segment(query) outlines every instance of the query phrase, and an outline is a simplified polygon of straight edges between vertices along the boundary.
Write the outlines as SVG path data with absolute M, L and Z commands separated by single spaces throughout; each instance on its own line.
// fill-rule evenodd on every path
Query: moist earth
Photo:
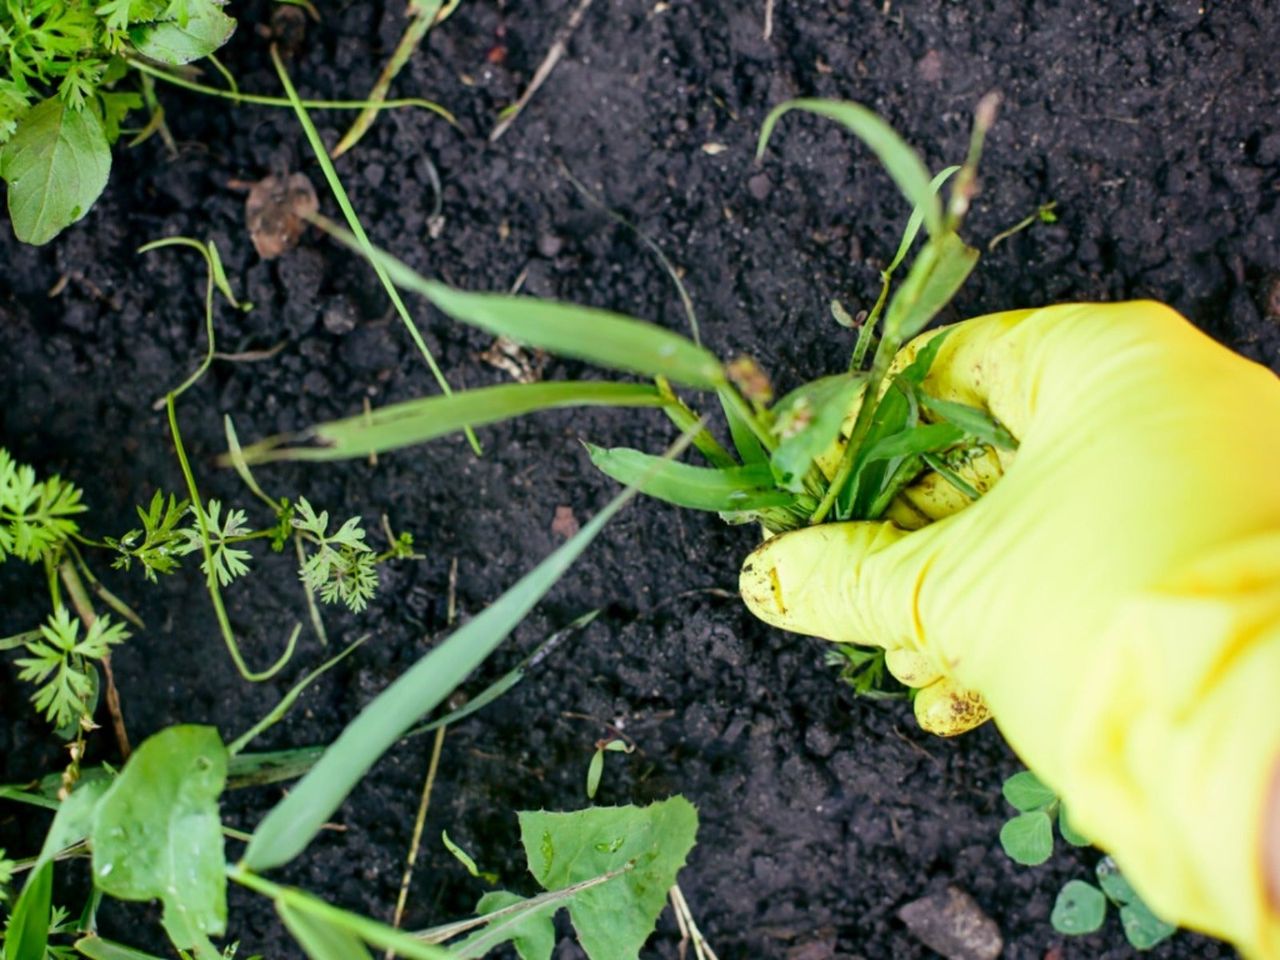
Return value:
M 578 2 L 465 2 L 426 42 L 394 85 L 393 95 L 431 97 L 457 114 L 456 128 L 423 110 L 388 111 L 337 168 L 373 239 L 424 272 L 468 289 L 511 289 L 605 307 L 685 329 L 677 290 L 643 243 L 576 192 L 565 167 L 667 252 L 688 285 L 707 344 L 723 356 L 753 355 L 782 391 L 845 364 L 852 336 L 830 319 L 832 298 L 854 311 L 871 303 L 908 211 L 869 153 L 831 122 L 789 116 L 759 166 L 753 144 L 768 108 L 795 95 L 858 99 L 886 116 L 936 169 L 963 157 L 974 103 L 993 88 L 1004 96 L 966 234 L 980 245 L 1052 200 L 1058 217 L 1007 239 L 985 258 L 945 319 L 1062 301 L 1151 297 L 1170 303 L 1222 343 L 1275 369 L 1280 363 L 1280 64 L 1275 13 L 1264 2 L 930 3 L 776 0 L 765 40 L 765 3 L 597 0 L 549 80 L 498 142 L 487 141 L 498 113 L 521 93 Z M 467 688 L 475 692 L 557 628 L 593 608 L 602 613 L 500 701 L 448 731 L 405 921 L 411 929 L 466 915 L 484 890 L 438 843 L 441 828 L 514 889 L 532 892 L 519 849 L 515 810 L 580 808 L 593 744 L 617 727 L 637 744 L 633 755 L 609 754 L 599 803 L 644 802 L 681 792 L 699 806 L 702 829 L 680 885 L 720 958 L 932 957 L 896 916 L 907 902 L 957 885 L 1000 925 L 1010 959 L 1131 956 L 1114 915 L 1098 935 L 1067 940 L 1048 924 L 1056 893 L 1067 879 L 1088 876 L 1099 854 L 1063 847 L 1045 867 L 1019 868 L 1000 852 L 1001 781 L 1021 767 L 991 726 L 949 742 L 921 734 L 904 702 L 856 699 L 825 663 L 823 644 L 757 624 L 733 595 L 737 568 L 756 532 L 644 500 L 630 505 Z M 218 361 L 178 409 L 204 492 L 254 508 L 235 476 L 214 466 L 227 414 L 247 440 L 436 390 L 366 263 L 312 231 L 284 257 L 264 262 L 251 246 L 239 184 L 301 171 L 315 182 L 325 214 L 338 215 L 292 113 L 159 88 L 176 155 L 157 138 L 117 151 L 109 190 L 85 219 L 39 250 L 0 235 L 0 442 L 19 458 L 84 486 L 91 534 L 117 535 L 134 524 L 133 505 L 182 485 L 165 419 L 152 402 L 188 374 L 202 354 L 204 266 L 192 251 L 135 252 L 146 241 L 177 234 L 215 241 L 249 313 L 217 308 L 220 352 L 278 351 L 259 361 Z M 616 489 L 592 469 L 579 440 L 659 451 L 672 435 L 660 414 L 573 410 L 482 429 L 481 459 L 458 436 L 368 462 L 261 470 L 268 491 L 411 530 L 425 558 L 385 569 L 381 596 L 364 616 L 328 615 L 332 643 L 371 636 L 256 744 L 261 749 L 327 742 L 381 689 L 448 631 L 450 567 L 459 622 L 475 615 L 563 540 L 568 516 L 585 522 Z M 173 722 L 214 723 L 228 740 L 246 729 L 326 653 L 308 631 L 293 663 L 271 683 L 246 684 L 233 669 L 193 569 L 153 586 L 98 564 L 109 586 L 138 607 L 148 624 L 114 658 L 128 724 L 135 741 Z M 406 741 L 381 760 L 305 855 L 278 875 L 347 908 L 390 918 L 431 746 L 430 738 Z M 288 66 L 305 97 L 362 98 L 400 35 L 404 4 L 354 1 L 309 22 Z M 252 665 L 270 663 L 305 612 L 289 558 L 266 556 L 257 575 L 227 592 L 232 623 Z M 59 768 L 62 760 L 8 656 L 0 667 L 0 774 L 10 782 Z M 415 318 L 455 388 L 506 382 L 508 375 L 480 359 L 492 341 L 416 303 Z M 246 91 L 279 93 L 264 34 L 273 9 L 257 1 L 237 6 L 240 30 L 221 57 Z M 230 934 L 245 955 L 299 956 L 264 899 L 233 889 Z M 0 570 L 0 636 L 31 627 L 43 614 L 40 572 L 11 563 Z M 154 906 L 106 904 L 103 933 L 167 955 Z M 0 842 L 13 854 L 32 854 L 47 820 L 8 804 L 0 812 Z M 283 793 L 280 785 L 228 794 L 225 821 L 247 831 Z M 1185 932 L 1150 953 L 1159 958 L 1234 957 L 1227 947 Z M 644 955 L 675 958 L 679 935 L 668 912 Z M 315 112 L 325 142 L 336 143 L 352 114 Z M 598 376 L 575 363 L 549 358 L 544 377 Z M 104 731 L 89 759 L 118 761 Z M 565 924 L 557 958 L 581 956 Z M 84 877 L 69 870 L 65 895 L 83 891 Z

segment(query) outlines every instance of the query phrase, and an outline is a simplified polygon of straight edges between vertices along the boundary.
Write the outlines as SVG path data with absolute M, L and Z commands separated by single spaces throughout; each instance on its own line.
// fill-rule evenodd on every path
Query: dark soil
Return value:
M 396 95 L 431 95 L 457 113 L 461 131 L 417 110 L 386 114 L 338 168 L 373 237 L 421 269 L 467 288 L 506 289 L 523 273 L 526 292 L 604 306 L 682 328 L 674 287 L 641 243 L 577 196 L 556 168 L 561 160 L 680 263 L 713 349 L 756 356 L 783 389 L 843 364 L 849 336 L 829 319 L 828 301 L 868 305 L 907 210 L 868 154 L 832 123 L 788 118 L 762 166 L 752 163 L 754 140 L 769 106 L 794 95 L 855 98 L 882 112 L 937 168 L 963 156 L 973 104 L 993 87 L 1005 94 L 968 235 L 981 242 L 1053 199 L 1060 219 L 1010 238 L 986 258 L 956 304 L 959 316 L 1057 301 L 1151 297 L 1171 303 L 1222 342 L 1275 368 L 1280 362 L 1280 28 L 1265 2 L 970 3 L 777 2 L 772 40 L 761 39 L 764 3 L 597 1 L 547 85 L 496 146 L 486 141 L 497 112 L 522 91 L 572 7 L 566 0 L 464 3 L 395 84 Z M 476 690 L 556 627 L 597 606 L 604 614 L 504 700 L 448 732 L 406 923 L 414 928 L 465 914 L 483 890 L 437 843 L 442 828 L 519 890 L 530 889 L 518 851 L 515 809 L 580 807 L 592 744 L 616 725 L 638 744 L 633 756 L 610 755 L 600 799 L 609 804 L 685 794 L 701 808 L 702 831 L 681 885 L 720 958 L 930 957 L 895 916 L 903 904 L 953 883 L 969 891 L 1001 927 L 1011 959 L 1130 956 L 1116 920 L 1082 941 L 1059 938 L 1047 918 L 1062 882 L 1088 874 L 1097 853 L 1063 851 L 1045 868 L 1017 868 L 1000 851 L 1001 781 L 1020 766 L 991 727 L 951 742 L 922 735 L 904 703 L 855 700 L 824 663 L 822 644 L 764 628 L 729 594 L 755 533 L 647 501 L 630 506 L 476 680 Z M 158 141 L 118 151 L 110 188 L 88 218 L 43 250 L 0 239 L 0 444 L 85 486 L 93 533 L 119 534 L 132 523 L 132 505 L 181 483 L 165 421 L 150 404 L 194 366 L 202 349 L 203 266 L 189 250 L 136 255 L 141 242 L 178 233 L 217 241 L 234 287 L 257 305 L 250 314 L 218 310 L 220 350 L 284 349 L 263 363 L 222 363 L 181 402 L 180 419 L 206 492 L 251 504 L 233 476 L 214 470 L 225 413 L 249 439 L 435 389 L 365 264 L 314 233 L 280 261 L 260 261 L 244 228 L 244 197 L 229 184 L 300 169 L 314 180 L 328 215 L 337 214 L 291 114 L 161 90 L 178 156 Z M 657 414 L 572 411 L 485 429 L 482 460 L 459 437 L 368 463 L 263 471 L 269 490 L 411 528 L 428 558 L 386 573 L 383 596 L 364 618 L 329 617 L 335 639 L 370 631 L 373 639 L 310 691 L 261 748 L 324 742 L 446 630 L 448 568 L 456 561 L 458 616 L 472 617 L 560 542 L 551 525 L 559 506 L 589 518 L 615 489 L 591 469 L 577 438 L 660 450 L 671 433 Z M 175 722 L 215 723 L 228 739 L 245 729 L 324 654 L 311 636 L 279 681 L 251 686 L 235 674 L 193 571 L 155 587 L 108 569 L 108 583 L 140 608 L 150 625 L 116 655 L 116 670 L 134 740 Z M 309 851 L 280 875 L 353 910 L 390 917 L 431 744 L 419 739 L 383 759 Z M 361 97 L 400 33 L 403 4 L 357 0 L 310 25 L 291 70 L 306 96 Z M 254 665 L 274 660 L 302 607 L 288 559 L 267 557 L 261 575 L 229 592 L 232 619 Z M 61 761 L 8 656 L 0 670 L 0 776 L 8 782 L 58 768 Z M 455 387 L 501 382 L 506 376 L 477 358 L 489 341 L 416 304 L 416 313 Z M 237 9 L 243 25 L 223 58 L 246 90 L 278 92 L 259 28 L 271 11 L 259 1 Z M 298 956 L 264 900 L 233 890 L 231 933 L 247 955 Z M 40 573 L 9 563 L 0 574 L 0 636 L 30 627 L 42 614 Z M 106 934 L 165 953 L 156 908 L 108 906 L 101 915 Z M 7 804 L 0 814 L 0 842 L 13 853 L 33 853 L 44 823 Z M 273 786 L 226 797 L 227 822 L 248 830 L 282 794 Z M 1232 957 L 1228 948 L 1185 933 L 1150 954 L 1162 958 Z M 675 957 L 677 934 L 667 915 L 646 955 Z M 328 111 L 316 120 L 332 144 L 350 117 Z M 548 379 L 585 372 L 552 359 Z M 433 239 L 428 222 L 440 202 L 444 228 Z M 558 957 L 579 957 L 567 934 Z M 113 759 L 104 731 L 96 757 Z

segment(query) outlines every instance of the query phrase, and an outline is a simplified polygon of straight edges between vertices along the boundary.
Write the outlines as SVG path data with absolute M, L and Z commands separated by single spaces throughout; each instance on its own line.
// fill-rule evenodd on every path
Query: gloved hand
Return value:
M 917 714 L 926 728 L 951 733 L 991 715 L 1017 754 L 1069 805 L 1073 825 L 1112 855 L 1148 905 L 1165 919 L 1234 941 L 1250 957 L 1280 958 L 1280 378 L 1224 349 L 1162 304 L 1136 302 L 1110 305 L 1065 305 L 971 319 L 948 335 L 923 386 L 927 393 L 987 409 L 1020 440 L 1019 450 L 978 477 L 991 489 L 974 505 L 926 480 L 890 513 L 909 526 L 921 513 L 936 521 L 911 532 L 891 522 L 831 524 L 785 534 L 763 543 L 744 563 L 740 591 L 755 614 L 779 627 L 836 641 L 883 646 L 894 673 L 918 687 Z

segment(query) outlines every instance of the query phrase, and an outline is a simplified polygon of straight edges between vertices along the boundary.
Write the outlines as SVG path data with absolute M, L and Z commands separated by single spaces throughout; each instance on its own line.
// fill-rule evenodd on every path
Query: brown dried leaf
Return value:
M 318 212 L 318 199 L 314 188 L 306 176 L 300 173 L 284 176 L 270 175 L 252 185 L 245 205 L 247 229 L 258 254 L 265 259 L 273 259 L 296 246 L 306 228 L 306 218 Z

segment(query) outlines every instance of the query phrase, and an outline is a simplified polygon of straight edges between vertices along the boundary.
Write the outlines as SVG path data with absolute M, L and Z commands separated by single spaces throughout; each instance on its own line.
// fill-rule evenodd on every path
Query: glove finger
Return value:
M 885 658 L 885 664 L 890 673 L 900 682 L 912 688 L 922 688 L 934 683 L 941 678 L 942 674 L 928 657 L 917 651 L 905 648 L 899 648 L 887 651 Z
M 923 650 L 922 630 L 915 614 L 915 598 L 943 524 L 909 534 L 891 523 L 862 523 L 824 524 L 782 534 L 765 542 L 748 556 L 740 572 L 740 592 L 749 609 L 763 621 L 786 630 L 831 640 L 895 649 Z
M 944 677 L 917 691 L 914 701 L 914 712 L 920 726 L 927 732 L 946 737 L 959 735 L 979 726 L 990 718 L 990 712 L 980 694 L 957 684 L 949 678 Z

